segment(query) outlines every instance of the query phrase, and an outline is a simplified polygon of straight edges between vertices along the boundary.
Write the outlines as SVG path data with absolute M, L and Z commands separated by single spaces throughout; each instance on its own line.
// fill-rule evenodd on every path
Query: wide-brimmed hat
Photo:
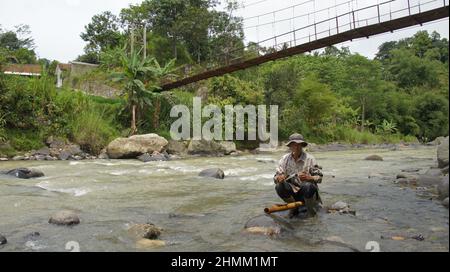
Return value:
M 292 143 L 298 143 L 302 145 L 304 147 L 306 147 L 308 144 L 304 139 L 303 135 L 297 133 L 293 133 L 295 134 L 290 135 L 289 140 L 289 142 L 285 145 L 288 146 Z

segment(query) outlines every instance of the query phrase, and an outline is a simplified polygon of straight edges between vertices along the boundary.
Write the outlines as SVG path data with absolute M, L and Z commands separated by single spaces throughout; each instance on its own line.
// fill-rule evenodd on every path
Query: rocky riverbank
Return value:
M 49 137 L 46 142 L 46 146 L 38 150 L 33 150 L 10 157 L 0 156 L 0 161 L 43 160 L 53 161 L 56 160 L 84 160 L 107 159 L 137 159 L 144 162 L 155 161 L 163 161 L 184 158 L 203 156 L 219 157 L 224 156 L 233 156 L 249 154 L 264 154 L 289 151 L 283 141 L 279 146 L 275 148 L 257 148 L 252 150 L 246 149 L 238 150 L 235 143 L 231 141 L 210 141 L 200 140 L 182 141 L 168 140 L 156 134 L 145 134 L 143 135 L 137 135 L 126 138 L 117 138 L 110 143 L 97 155 L 92 155 L 85 151 L 78 145 L 59 138 Z M 415 148 L 423 146 L 438 146 L 446 141 L 448 142 L 448 137 L 439 137 L 433 141 L 426 144 L 416 143 L 408 143 L 358 144 L 335 143 L 321 144 L 310 143 L 306 149 L 310 152 L 343 151 L 353 150 L 376 149 L 385 149 L 393 151 L 400 150 L 406 148 Z

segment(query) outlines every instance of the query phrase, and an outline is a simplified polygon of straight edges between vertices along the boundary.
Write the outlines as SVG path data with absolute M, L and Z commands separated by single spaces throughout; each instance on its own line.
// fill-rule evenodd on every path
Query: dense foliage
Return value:
M 57 91 L 53 74 L 57 61 L 36 60 L 33 48 L 33 41 L 26 26 L 20 26 L 13 31 L 0 29 L 0 65 L 10 63 L 40 63 L 48 67 L 44 77 L 37 79 L 0 75 L 0 142 L 9 142 L 10 149 L 23 150 L 38 148 L 48 135 L 60 135 L 78 143 L 86 150 L 96 153 L 114 136 L 130 134 L 130 120 L 134 120 L 131 133 L 155 132 L 167 137 L 170 124 L 175 120 L 169 115 L 172 105 L 183 104 L 192 107 L 193 96 L 203 96 L 203 103 L 213 103 L 219 105 L 279 105 L 279 138 L 284 139 L 294 131 L 300 132 L 311 141 L 319 143 L 329 142 L 370 143 L 409 141 L 419 140 L 425 142 L 448 134 L 449 126 L 448 40 L 433 32 L 419 31 L 414 36 L 402 40 L 385 42 L 380 46 L 375 58 L 371 59 L 351 52 L 346 48 L 329 47 L 315 53 L 296 56 L 194 84 L 156 96 L 157 87 L 172 71 L 173 61 L 178 66 L 190 65 L 196 69 L 204 69 L 203 62 L 224 63 L 221 54 L 244 44 L 242 19 L 231 15 L 236 5 L 232 0 L 227 13 L 214 10 L 216 0 L 147 0 L 123 9 L 119 15 L 105 12 L 94 16 L 81 35 L 87 43 L 84 54 L 79 60 L 100 64 L 100 68 L 89 76 L 123 90 L 123 96 L 116 99 L 105 99 L 70 90 L 70 86 Z M 265 50 L 254 44 L 249 50 L 235 53 L 252 57 Z M 145 52 L 131 49 L 142 48 L 144 35 L 147 40 Z M 176 71 L 180 77 L 187 72 L 183 69 Z M 134 107 L 138 118 L 132 119 Z

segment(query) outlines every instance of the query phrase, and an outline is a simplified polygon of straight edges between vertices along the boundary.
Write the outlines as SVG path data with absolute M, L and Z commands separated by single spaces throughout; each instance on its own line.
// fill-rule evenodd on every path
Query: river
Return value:
M 361 251 L 366 251 L 366 242 L 373 241 L 378 243 L 381 251 L 449 251 L 449 213 L 431 193 L 421 188 L 403 187 L 393 183 L 396 174 L 407 168 L 420 168 L 422 172 L 436 164 L 436 147 L 419 147 L 396 150 L 361 150 L 312 153 L 324 170 L 325 177 L 320 189 L 324 205 L 330 205 L 338 201 L 345 201 L 356 211 L 356 215 L 320 213 L 317 218 L 289 220 L 291 231 L 276 237 L 245 233 L 244 225 L 251 218 L 262 214 L 265 206 L 280 202 L 275 192 L 272 179 L 275 166 L 282 153 L 203 158 L 199 157 L 172 161 L 143 163 L 136 160 L 48 161 L 9 161 L 0 163 L 0 169 L 27 167 L 39 169 L 45 173 L 45 177 L 27 180 L 0 177 L 0 233 L 7 237 L 9 243 L 0 247 L 0 251 L 66 251 L 65 246 L 68 241 L 78 242 L 81 251 L 344 251 L 348 248 L 318 242 L 327 237 L 335 236 Z M 150 222 L 164 229 L 160 238 L 168 243 L 165 247 L 138 249 L 135 242 L 128 234 L 127 230 L 132 224 Z M 55 212 L 64 209 L 76 210 L 79 214 L 82 223 L 72 227 L 64 227 L 48 224 L 49 217 Z M 226 178 L 222 180 L 198 177 L 199 170 L 218 167 L 225 171 Z M 385 161 L 365 161 L 365 157 L 371 154 L 381 155 Z M 421 234 L 426 239 L 419 241 L 410 237 Z M 32 238 L 28 234 L 39 231 L 39 236 Z M 405 241 L 391 238 L 397 236 L 404 237 Z

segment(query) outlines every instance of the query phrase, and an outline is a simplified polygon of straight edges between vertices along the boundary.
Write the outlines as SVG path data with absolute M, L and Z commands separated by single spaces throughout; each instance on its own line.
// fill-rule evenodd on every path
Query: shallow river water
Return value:
M 265 206 L 281 202 L 276 195 L 272 178 L 276 164 L 282 153 L 213 158 L 193 158 L 164 162 L 143 163 L 137 160 L 41 161 L 0 162 L 0 169 L 27 167 L 39 169 L 45 173 L 45 178 L 22 180 L 0 176 L 0 233 L 7 237 L 9 243 L 0 247 L 0 251 L 65 251 L 66 242 L 73 241 L 79 243 L 81 251 L 344 251 L 349 249 L 337 245 L 318 242 L 328 237 L 337 236 L 347 244 L 361 251 L 366 251 L 366 242 L 373 241 L 378 243 L 381 251 L 449 251 L 449 213 L 431 193 L 419 188 L 402 187 L 393 183 L 395 177 L 402 169 L 419 168 L 423 171 L 436 165 L 436 149 L 432 147 L 421 147 L 416 149 L 386 150 L 364 150 L 312 153 L 325 171 L 325 178 L 320 186 L 321 196 L 325 206 L 330 205 L 340 200 L 348 203 L 356 212 L 356 216 L 321 213 L 317 218 L 288 220 L 291 231 L 275 237 L 245 233 L 244 224 L 251 218 L 262 214 Z M 133 223 L 152 223 L 164 229 L 160 238 L 168 244 L 160 248 L 140 249 L 126 231 Z M 73 227 L 61 227 L 48 224 L 48 219 L 53 213 L 63 209 L 76 210 L 79 214 L 82 223 Z M 199 170 L 221 167 L 227 176 L 224 180 L 198 177 Z M 378 153 L 385 161 L 364 161 L 365 156 Z M 421 241 L 410 238 L 420 234 L 426 239 Z M 40 236 L 32 238 L 28 234 L 39 231 Z M 406 240 L 392 240 L 396 236 L 401 236 Z

